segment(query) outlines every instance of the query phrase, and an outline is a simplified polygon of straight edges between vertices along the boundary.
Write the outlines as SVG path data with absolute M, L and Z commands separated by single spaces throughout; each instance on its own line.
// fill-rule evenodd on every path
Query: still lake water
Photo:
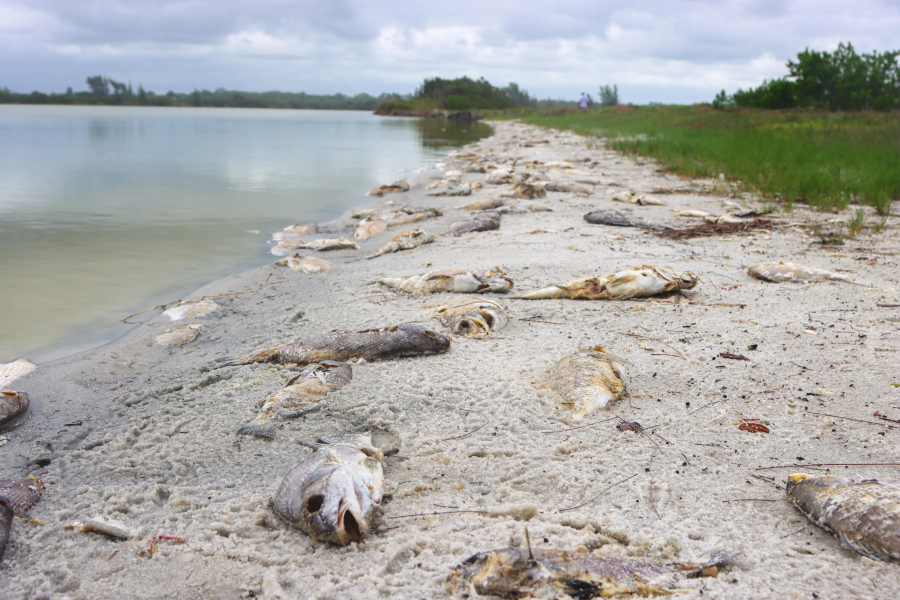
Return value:
M 365 112 L 290 110 L 123 107 L 0 106 L 0 363 L 23 357 L 39 363 L 106 343 L 130 329 L 118 321 L 137 311 L 178 298 L 221 276 L 274 261 L 267 243 L 271 233 L 295 222 L 328 220 L 367 200 L 367 190 L 410 175 L 399 171 L 438 161 L 448 149 L 488 136 L 491 129 L 483 124 L 456 124 L 445 121 L 377 117 Z

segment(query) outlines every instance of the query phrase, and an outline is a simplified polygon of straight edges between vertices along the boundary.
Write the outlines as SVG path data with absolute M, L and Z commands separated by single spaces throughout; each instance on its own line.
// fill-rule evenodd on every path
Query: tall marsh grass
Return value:
M 638 107 L 629 105 L 567 114 L 531 112 L 515 116 L 526 122 L 548 127 L 572 130 L 579 134 L 605 137 L 609 147 L 624 152 L 653 158 L 674 173 L 695 177 L 717 177 L 720 173 L 764 197 L 791 202 L 800 201 L 821 208 L 843 208 L 852 203 L 870 204 L 881 214 L 889 214 L 892 199 L 900 199 L 900 113 L 844 113 L 805 109 L 770 111 L 744 109 L 716 110 L 707 105 Z

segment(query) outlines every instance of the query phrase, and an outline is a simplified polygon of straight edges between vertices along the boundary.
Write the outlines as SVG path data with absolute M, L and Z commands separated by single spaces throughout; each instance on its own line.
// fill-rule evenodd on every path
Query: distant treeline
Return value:
M 900 65 L 898 61 L 899 51 L 858 55 L 850 42 L 840 44 L 835 52 L 821 52 L 807 49 L 797 54 L 797 61 L 787 61 L 789 75 L 776 79 L 764 81 L 759 87 L 746 90 L 740 89 L 731 96 L 722 91 L 712 103 L 717 109 L 732 106 L 767 109 L 783 109 L 801 107 L 817 107 L 843 111 L 877 110 L 886 111 L 900 108 Z
M 145 90 L 140 84 L 135 92 L 131 84 L 98 75 L 87 79 L 89 91 L 74 92 L 71 87 L 64 94 L 35 92 L 28 94 L 15 93 L 7 88 L 0 88 L 0 103 L 13 104 L 125 105 L 134 106 L 178 106 L 256 108 L 361 110 L 374 111 L 378 106 L 388 100 L 402 98 L 397 94 L 382 94 L 376 97 L 363 93 L 352 96 L 342 94 L 318 95 L 272 91 L 259 93 L 227 90 L 222 87 L 214 91 L 196 90 L 190 93 L 178 93 L 170 91 L 164 95 Z

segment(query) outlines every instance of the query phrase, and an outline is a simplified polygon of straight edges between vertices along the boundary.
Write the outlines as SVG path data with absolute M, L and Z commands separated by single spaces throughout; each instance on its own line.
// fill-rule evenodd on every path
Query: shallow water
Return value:
M 376 117 L 364 112 L 336 111 L 120 107 L 4 106 L 0 111 L 0 363 L 24 356 L 39 363 L 109 342 L 129 329 L 118 320 L 142 309 L 177 298 L 220 276 L 273 261 L 267 242 L 272 232 L 294 222 L 325 221 L 366 200 L 365 192 L 378 185 L 411 175 L 398 170 L 435 162 L 448 148 L 475 141 L 491 131 L 484 124 L 462 125 L 440 121 Z

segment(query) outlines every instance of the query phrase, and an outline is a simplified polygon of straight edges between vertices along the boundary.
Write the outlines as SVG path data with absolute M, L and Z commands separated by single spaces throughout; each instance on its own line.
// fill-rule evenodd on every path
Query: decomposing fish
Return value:
M 576 280 L 563 285 L 553 286 L 533 291 L 513 298 L 522 299 L 545 299 L 554 298 L 624 300 L 632 298 L 642 298 L 673 291 L 693 289 L 700 279 L 691 272 L 679 273 L 669 267 L 656 267 L 649 265 L 627 267 L 625 270 L 612 274 L 608 274 Z
M 43 487 L 41 480 L 33 478 L 14 480 L 0 480 L 0 559 L 1 561 L 10 536 L 12 526 L 13 516 L 24 516 L 27 512 L 40 498 Z
M 25 413 L 29 407 L 30 401 L 28 394 L 24 392 L 10 389 L 2 389 L 0 392 L 0 426 L 5 425 Z
M 317 251 L 329 251 L 347 249 L 360 249 L 359 244 L 351 240 L 344 238 L 326 238 L 322 239 L 318 239 L 311 242 L 299 245 L 297 248 L 302 249 L 311 249 Z
M 505 199 L 498 197 L 487 200 L 473 202 L 459 207 L 460 209 L 474 211 L 481 211 L 498 208 L 503 205 Z
M 313 337 L 304 341 L 300 341 L 268 349 L 254 354 L 244 359 L 226 362 L 223 366 L 250 364 L 255 362 L 292 363 L 304 365 L 330 360 L 343 362 L 353 358 L 362 358 L 368 360 L 406 356 L 441 353 L 450 350 L 451 339 L 424 326 L 414 324 L 404 323 L 380 329 L 371 329 L 357 332 L 337 331 Z
M 531 202 L 519 200 L 506 200 L 502 206 L 492 209 L 498 213 L 502 214 L 515 213 L 542 212 L 552 212 L 552 209 L 543 204 L 536 202 Z
M 305 246 L 304 240 L 297 238 L 287 238 L 289 239 L 284 239 L 274 244 L 270 251 L 274 256 L 285 256 Z
M 71 529 L 78 533 L 84 533 L 93 532 L 102 533 L 116 538 L 128 540 L 131 536 L 131 532 L 123 522 L 98 516 L 96 516 L 85 522 L 75 521 L 64 526 L 65 529 Z
M 547 386 L 559 396 L 562 404 L 573 409 L 572 420 L 580 421 L 596 410 L 605 408 L 610 402 L 619 398 L 625 393 L 623 359 L 607 352 L 602 345 L 585 350 L 580 350 L 557 361 L 546 376 Z
M 587 196 L 591 195 L 593 190 L 585 186 L 566 182 L 560 182 L 549 182 L 544 187 L 545 191 L 557 192 L 574 193 L 581 196 Z
M 261 404 L 261 409 L 254 420 L 238 430 L 237 435 L 251 435 L 270 438 L 275 436 L 274 422 L 279 418 L 289 418 L 303 413 L 328 393 L 342 388 L 352 380 L 352 370 L 349 364 L 333 361 L 323 361 L 306 368 L 283 389 L 267 397 Z
M 719 551 L 711 554 L 709 560 L 699 563 L 661 563 L 651 559 L 607 556 L 585 550 L 570 552 L 551 549 L 524 550 L 508 547 L 473 555 L 455 568 L 444 585 L 450 594 L 464 594 L 473 588 L 478 595 L 495 596 L 517 600 L 528 598 L 539 600 L 588 599 L 601 597 L 667 595 L 683 591 L 673 587 L 679 578 L 714 576 L 718 573 L 718 567 L 737 556 L 740 552 Z
M 354 231 L 354 237 L 361 240 L 365 240 L 371 237 L 387 230 L 388 226 L 384 220 L 375 218 L 364 218 L 356 227 Z
M 699 210 L 683 210 L 675 212 L 674 216 L 678 217 L 699 218 L 703 218 L 711 216 L 711 214 L 705 211 Z
M 639 223 L 629 220 L 624 214 L 619 211 L 608 209 L 598 209 L 585 214 L 583 218 L 586 222 L 594 224 L 600 224 L 613 226 L 630 227 L 641 227 Z
M 526 183 L 517 183 L 513 190 L 515 197 L 522 199 L 532 199 L 546 196 L 546 191 L 543 187 Z
M 201 326 L 200 324 L 191 324 L 184 327 L 168 331 L 155 337 L 155 343 L 159 345 L 164 345 L 172 348 L 179 347 L 195 339 L 199 333 Z
M 833 533 L 844 546 L 864 556 L 878 560 L 900 560 L 900 480 L 880 481 L 876 479 L 855 480 L 833 475 L 815 476 L 798 473 L 789 476 L 786 491 L 788 497 L 794 505 L 816 524 Z
M 386 193 L 394 193 L 405 192 L 410 189 L 410 182 L 403 180 L 388 184 L 382 185 L 374 189 L 369 192 L 370 195 L 379 197 L 384 195 Z
M 438 192 L 432 192 L 428 194 L 431 196 L 467 196 L 472 195 L 473 187 L 466 185 L 457 185 Z
M 403 212 L 396 212 L 393 217 L 389 217 L 385 223 L 386 228 L 392 227 L 396 227 L 426 220 L 432 216 L 430 213 L 424 212 L 407 213 Z
M 640 205 L 665 205 L 665 202 L 659 199 L 651 198 L 644 195 L 639 195 L 629 191 L 617 191 L 613 193 L 612 199 L 616 201 L 630 203 Z
M 350 435 L 337 438 L 320 438 L 318 443 L 300 442 L 316 450 L 286 474 L 270 504 L 274 512 L 315 539 L 344 545 L 362 541 L 370 530 L 372 521 L 379 509 L 384 492 L 383 471 L 384 455 L 382 449 L 375 447 L 369 435 Z
M 213 312 L 220 306 L 210 299 L 203 299 L 198 302 L 192 303 L 182 303 L 166 310 L 162 313 L 169 317 L 172 321 L 181 320 L 185 318 L 197 318 L 205 316 Z
M 487 174 L 485 178 L 485 181 L 490 184 L 502 184 L 511 183 L 515 177 L 511 171 L 506 169 L 497 169 Z
M 374 253 L 365 257 L 368 259 L 374 258 L 382 255 L 388 253 L 411 249 L 434 241 L 434 234 L 422 229 L 409 229 L 401 232 L 394 236 L 383 245 Z
M 305 256 L 301 257 L 298 253 L 292 255 L 275 263 L 280 266 L 286 266 L 292 270 L 307 274 L 324 273 L 330 269 L 332 265 L 329 261 L 311 256 Z
M 452 235 L 457 237 L 465 233 L 499 229 L 500 225 L 500 215 L 497 213 L 489 213 L 486 212 L 474 215 L 470 218 L 453 222 L 450 227 L 443 235 Z
M 449 327 L 452 333 L 480 338 L 486 337 L 490 332 L 505 328 L 509 321 L 506 310 L 501 302 L 485 298 L 474 298 L 453 307 L 443 306 L 438 308 L 435 314 L 445 326 Z
M 15 380 L 37 369 L 36 365 L 25 359 L 18 359 L 10 363 L 0 364 L 0 388 L 7 386 Z
M 306 223 L 304 224 L 295 224 L 285 228 L 282 230 L 273 234 L 272 239 L 274 241 L 280 241 L 290 239 L 299 239 L 302 235 L 314 234 L 318 232 L 318 225 L 315 223 Z
M 853 281 L 847 276 L 822 269 L 806 267 L 796 263 L 789 263 L 780 262 L 776 263 L 765 263 L 752 266 L 748 268 L 748 273 L 755 278 L 771 282 L 808 281 L 812 282 L 829 280 L 851 282 Z
M 416 275 L 406 278 L 382 278 L 377 281 L 390 288 L 396 289 L 413 294 L 427 294 L 443 292 L 466 293 L 476 293 L 487 292 L 504 293 L 509 291 L 514 285 L 513 280 L 500 270 L 490 270 L 477 272 L 461 269 L 451 269 L 428 272 L 422 275 Z

